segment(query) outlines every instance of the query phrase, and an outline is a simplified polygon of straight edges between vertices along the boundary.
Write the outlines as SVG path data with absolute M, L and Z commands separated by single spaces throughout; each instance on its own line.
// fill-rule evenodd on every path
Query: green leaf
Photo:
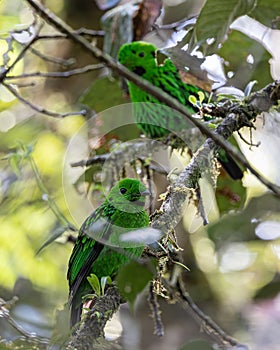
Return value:
M 199 101 L 201 104 L 205 99 L 205 95 L 202 91 L 198 91 Z
M 273 27 L 279 29 L 280 27 L 279 17 L 280 9 L 280 3 L 279 1 L 271 0 L 258 0 L 257 5 L 250 14 L 250 17 L 252 17 L 268 27 Z M 278 22 L 277 20 L 278 17 Z
M 205 53 L 210 54 L 216 51 L 219 46 L 225 39 L 227 33 L 232 22 L 237 18 L 250 12 L 254 7 L 257 1 L 253 0 L 232 0 L 228 1 L 222 0 L 208 0 L 201 11 L 194 29 L 190 44 L 192 49 L 198 44 L 204 49 Z M 205 41 L 214 37 L 214 42 L 209 45 Z
M 190 95 L 189 97 L 189 101 L 192 105 L 196 106 L 197 104 L 197 100 L 195 96 L 194 95 Z
M 120 268 L 116 279 L 119 290 L 121 295 L 129 302 L 132 307 L 137 296 L 146 286 L 148 282 L 152 280 L 153 276 L 152 272 L 146 266 L 135 261 L 133 261 L 128 264 Z
M 94 291 L 97 296 L 100 297 L 101 295 L 100 283 L 98 278 L 95 274 L 91 274 L 87 279 Z
M 110 285 L 112 284 L 112 280 L 110 276 L 104 276 L 106 277 L 102 277 L 101 280 L 101 291 L 103 296 L 105 293 L 105 288 L 107 284 Z
M 37 250 L 36 255 L 40 254 L 42 250 L 43 250 L 48 246 L 54 241 L 58 238 L 66 231 L 70 228 L 66 226 L 62 226 L 57 227 L 57 223 L 55 223 L 53 230 L 48 234 L 49 238 L 43 243 L 41 247 Z

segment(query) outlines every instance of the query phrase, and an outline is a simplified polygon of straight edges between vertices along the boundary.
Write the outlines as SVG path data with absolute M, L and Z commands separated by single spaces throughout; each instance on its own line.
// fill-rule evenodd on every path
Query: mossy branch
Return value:
M 104 328 L 108 320 L 110 320 L 114 313 L 118 310 L 121 303 L 121 298 L 116 285 L 108 288 L 103 296 L 99 298 L 95 301 L 92 309 L 88 311 L 83 320 L 78 326 L 77 330 L 73 332 L 72 336 L 68 345 L 66 349 L 81 349 L 85 350 L 98 349 L 106 349 L 106 344 L 104 344 Z M 112 344 L 110 344 L 110 349 L 112 348 Z

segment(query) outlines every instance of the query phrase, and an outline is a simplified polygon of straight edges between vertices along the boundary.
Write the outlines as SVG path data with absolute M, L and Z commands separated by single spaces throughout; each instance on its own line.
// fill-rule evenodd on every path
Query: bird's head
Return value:
M 120 63 L 127 67 L 128 69 L 141 76 L 143 75 L 151 69 L 155 68 L 157 65 L 156 56 L 156 52 L 157 48 L 152 44 L 145 42 L 140 41 L 136 41 L 131 43 L 125 44 L 120 48 L 118 58 Z
M 121 180 L 114 186 L 112 188 L 107 196 L 107 200 L 117 209 L 121 211 L 133 212 L 137 212 L 142 211 L 145 205 L 146 198 L 149 192 L 143 184 L 139 180 L 128 178 Z

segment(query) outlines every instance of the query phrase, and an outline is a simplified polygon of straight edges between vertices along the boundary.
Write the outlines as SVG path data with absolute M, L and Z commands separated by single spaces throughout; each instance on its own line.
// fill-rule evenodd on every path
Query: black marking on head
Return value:
M 133 70 L 133 72 L 140 76 L 141 76 L 146 73 L 146 70 L 141 66 L 136 66 Z
M 136 202 L 140 199 L 141 195 L 141 194 L 139 191 L 138 193 L 134 193 L 129 199 L 130 202 Z
M 151 54 L 155 59 L 156 57 L 156 52 L 154 51 L 152 51 Z
M 135 50 L 131 50 L 132 54 L 136 54 L 136 51 Z

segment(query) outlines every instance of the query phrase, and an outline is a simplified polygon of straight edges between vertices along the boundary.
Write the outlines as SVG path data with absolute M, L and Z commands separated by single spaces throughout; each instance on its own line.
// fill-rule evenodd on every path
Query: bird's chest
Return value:
M 156 98 L 140 89 L 132 83 L 130 86 L 130 93 L 133 104 L 132 109 L 133 116 L 139 127 L 144 133 L 146 136 L 154 138 L 158 137 L 162 137 L 168 134 L 177 132 L 189 128 L 185 118 L 178 112 L 172 109 L 166 105 L 159 102 Z
M 148 217 L 142 211 L 134 213 L 130 213 L 125 211 L 119 211 L 113 215 L 111 219 L 113 225 L 120 228 L 120 230 L 124 231 L 128 231 L 130 229 L 134 229 L 149 225 L 148 224 Z

